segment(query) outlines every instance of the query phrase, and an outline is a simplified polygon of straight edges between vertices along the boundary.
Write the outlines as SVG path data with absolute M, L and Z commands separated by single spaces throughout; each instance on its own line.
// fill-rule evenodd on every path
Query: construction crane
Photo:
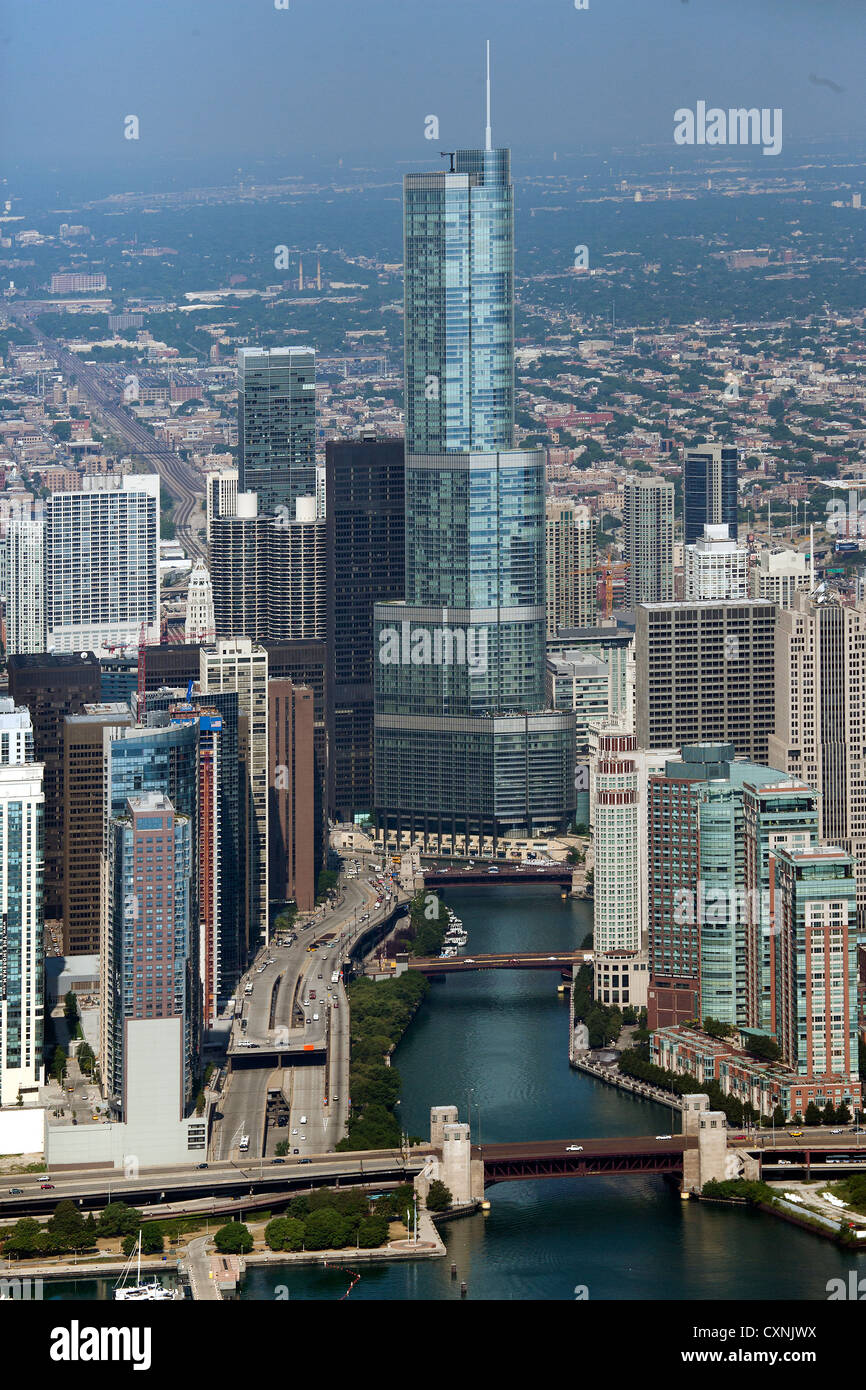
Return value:
M 138 703 L 139 719 L 144 710 L 146 687 L 146 660 L 147 622 L 142 622 L 139 635 L 137 677 Z

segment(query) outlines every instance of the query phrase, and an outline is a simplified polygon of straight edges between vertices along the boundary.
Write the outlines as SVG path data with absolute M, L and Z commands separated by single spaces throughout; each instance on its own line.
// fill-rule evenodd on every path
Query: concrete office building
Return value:
M 374 681 L 374 651 L 373 606 L 376 601 L 401 598 L 405 583 L 404 514 L 405 473 L 403 440 L 367 438 L 326 442 L 326 615 L 328 663 L 328 733 L 332 775 L 331 811 L 339 820 L 348 821 L 373 809 Z
M 7 525 L 5 544 L 6 644 L 7 654 L 41 653 L 46 650 L 44 557 L 45 528 L 42 520 L 11 519 Z
M 554 637 L 548 637 L 547 646 L 548 656 L 576 653 L 597 657 L 607 665 L 609 674 L 609 712 L 611 716 L 624 716 L 634 725 L 634 626 L 619 625 L 612 620 L 595 627 L 563 629 Z
M 702 534 L 695 543 L 684 547 L 684 597 L 687 602 L 711 600 L 745 600 L 749 593 L 748 570 L 748 552 L 730 537 L 728 525 L 706 525 Z
M 404 603 L 377 603 L 375 610 L 375 807 L 382 834 L 397 844 L 416 835 L 496 842 L 516 831 L 555 828 L 567 823 L 574 808 L 572 715 L 545 709 L 545 458 L 542 450 L 514 448 L 514 326 L 513 193 L 509 150 L 492 148 L 489 131 L 485 149 L 454 151 L 449 170 L 407 175 L 404 181 L 406 476 Z
M 554 637 L 561 629 L 591 627 L 595 621 L 596 611 L 597 523 L 586 508 L 568 499 L 548 498 L 546 504 L 545 542 L 547 634 Z
M 286 516 L 294 518 L 296 499 L 316 495 L 315 458 L 315 351 L 310 347 L 238 348 L 238 492 L 257 492 L 261 513 L 275 516 L 282 507 Z
M 213 591 L 209 572 L 202 559 L 195 561 L 190 577 L 186 605 L 184 634 L 186 642 L 208 644 L 215 640 L 215 625 Z
M 590 723 L 607 717 L 610 713 L 610 673 L 607 663 L 592 654 L 580 652 L 566 652 L 561 655 L 549 655 L 547 661 L 547 698 L 550 708 L 573 711 L 575 719 L 575 750 L 578 755 L 585 751 L 588 743 L 588 729 Z
M 30 711 L 33 729 L 34 758 L 44 765 L 44 915 L 50 919 L 60 918 L 62 912 L 64 772 L 63 750 L 64 724 L 67 715 L 82 713 L 86 705 L 100 702 L 101 668 L 93 653 L 43 653 L 10 657 L 8 664 L 9 694 L 16 706 L 25 705 Z
M 84 475 L 82 491 L 51 494 L 45 503 L 45 579 L 47 647 L 50 651 L 73 652 L 97 650 L 103 647 L 138 645 L 143 626 L 148 640 L 159 642 L 159 475 Z
M 642 604 L 636 610 L 635 664 L 635 701 L 636 731 L 639 747 L 653 748 L 705 743 L 733 743 L 737 755 L 766 765 L 769 739 L 775 722 L 774 659 L 776 605 L 767 600 Z
M 6 697 L 0 699 L 0 938 L 0 1106 L 36 1101 L 42 1081 L 44 966 L 42 892 L 43 810 L 43 766 L 34 759 L 33 730 L 29 711 Z
M 737 538 L 737 471 L 738 453 L 736 448 L 716 443 L 709 443 L 686 450 L 683 470 L 684 540 L 686 546 L 697 543 L 706 525 L 728 525 L 732 539 Z
M 866 942 L 866 602 L 847 608 L 839 596 L 823 586 L 814 594 L 796 593 L 791 608 L 779 612 L 776 633 L 775 727 L 768 741 L 768 761 L 788 775 L 820 791 L 820 839 L 845 849 L 856 860 L 860 932 Z
M 673 597 L 673 555 L 674 487 L 670 480 L 653 475 L 639 475 L 626 479 L 624 486 L 623 525 L 623 558 L 627 565 L 626 584 L 626 606 L 633 609 L 639 603 L 672 601 Z
M 229 517 L 237 515 L 238 469 L 223 469 L 207 474 L 205 488 L 206 498 L 206 536 L 208 547 L 211 543 L 212 525 L 214 518 L 225 516 Z
M 771 600 L 781 609 L 792 607 L 795 593 L 813 588 L 809 555 L 793 550 L 772 551 L 768 549 L 761 549 L 757 555 L 757 562 L 750 572 L 750 592 L 753 597 Z
M 299 911 L 310 911 L 315 904 L 316 890 L 315 858 L 314 753 L 313 745 L 314 713 L 313 691 L 293 686 L 290 681 L 270 679 L 268 690 L 269 779 L 269 890 L 271 901 L 283 904 L 294 901 Z
M 63 944 L 65 955 L 98 955 L 100 947 L 101 913 L 100 908 L 100 878 L 105 829 L 106 743 L 134 724 L 128 704 L 118 703 L 86 705 L 83 713 L 66 717 L 63 724 L 62 889 Z
M 239 752 L 247 773 L 248 808 L 246 816 L 245 857 L 246 874 L 245 895 L 246 912 L 243 945 L 244 961 L 268 936 L 268 873 L 269 863 L 268 840 L 268 655 L 264 648 L 245 637 L 218 640 L 213 647 L 202 647 L 200 653 L 200 691 L 203 696 L 230 691 L 237 692 L 240 724 Z

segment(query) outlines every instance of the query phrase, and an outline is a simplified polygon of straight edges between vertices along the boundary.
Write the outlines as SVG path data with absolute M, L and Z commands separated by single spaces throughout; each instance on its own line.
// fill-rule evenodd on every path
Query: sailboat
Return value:
M 114 1289 L 114 1300 L 161 1301 L 182 1299 L 184 1296 L 182 1288 L 168 1289 L 155 1276 L 149 1281 L 142 1281 L 141 1271 L 142 1233 L 140 1230 L 138 1239 Z M 136 1283 L 128 1283 L 133 1263 L 137 1260 Z

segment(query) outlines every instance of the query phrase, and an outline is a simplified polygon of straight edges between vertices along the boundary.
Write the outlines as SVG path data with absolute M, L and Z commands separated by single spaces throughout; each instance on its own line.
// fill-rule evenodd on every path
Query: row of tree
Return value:
M 352 1105 L 347 1136 L 337 1144 L 338 1150 L 348 1151 L 398 1147 L 401 1139 L 401 1129 L 394 1110 L 402 1086 L 397 1068 L 387 1066 L 384 1059 L 402 1035 L 428 988 L 427 980 L 420 974 L 406 973 L 393 979 L 376 982 L 363 976 L 349 986 L 350 1026 L 350 1093 Z
M 144 1230 L 144 1253 L 162 1253 L 164 1238 L 162 1228 L 156 1223 L 145 1223 L 140 1211 L 121 1202 L 109 1203 L 97 1217 L 92 1213 L 85 1217 L 77 1205 L 68 1199 L 59 1203 L 45 1225 L 33 1218 L 22 1218 L 2 1233 L 2 1250 L 6 1258 L 33 1258 L 43 1255 L 61 1255 L 95 1249 L 101 1238 L 122 1237 L 124 1252 L 129 1254 L 136 1242 L 139 1230 Z

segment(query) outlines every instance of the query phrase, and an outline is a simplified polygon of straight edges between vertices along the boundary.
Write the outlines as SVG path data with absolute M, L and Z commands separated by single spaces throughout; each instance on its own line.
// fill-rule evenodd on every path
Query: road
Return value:
M 393 911 L 397 897 L 383 898 L 381 909 L 376 910 L 377 888 L 366 870 L 353 877 L 342 877 L 337 905 L 297 930 L 297 939 L 287 946 L 272 945 L 264 948 L 239 987 L 238 1000 L 242 1010 L 233 1030 L 229 1055 L 254 1057 L 258 1048 L 280 1044 L 327 1046 L 327 1066 L 299 1065 L 288 1068 L 249 1067 L 230 1071 L 210 1149 L 214 1158 L 250 1162 L 274 1156 L 281 1139 L 287 1141 L 290 1155 L 300 1157 L 333 1149 L 346 1132 L 349 1102 L 349 1009 L 340 969 L 354 939 Z M 282 1084 L 290 1112 L 288 1126 L 271 1128 L 265 1137 L 264 1117 L 268 1088 Z M 249 1138 L 249 1148 L 242 1155 L 239 1144 L 242 1133 Z M 249 984 L 253 994 L 244 994 Z
M 55 358 L 65 374 L 75 376 L 89 404 L 109 429 L 128 445 L 130 453 L 146 456 L 149 467 L 159 473 L 168 491 L 176 500 L 173 516 L 177 539 L 191 559 L 205 558 L 205 546 L 191 525 L 191 517 L 204 493 L 202 480 L 194 468 L 165 446 L 159 444 L 153 436 L 117 398 L 117 389 L 106 370 L 83 362 L 60 343 L 44 334 L 33 321 L 38 311 L 25 305 L 10 305 L 10 312 L 25 325 L 49 355 Z

